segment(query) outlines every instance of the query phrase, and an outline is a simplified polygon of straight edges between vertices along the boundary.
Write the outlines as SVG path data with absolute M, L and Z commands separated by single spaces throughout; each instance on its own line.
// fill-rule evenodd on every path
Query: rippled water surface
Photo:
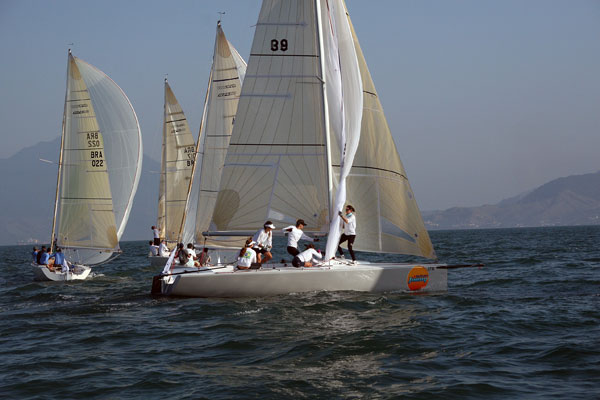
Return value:
M 123 256 L 95 270 L 98 275 L 84 282 L 34 282 L 28 261 L 30 246 L 0 247 L 0 339 L 2 358 L 0 365 L 0 397 L 5 398 L 298 398 L 517 399 L 600 399 L 600 227 L 576 227 L 503 230 L 439 231 L 430 233 L 440 260 L 451 264 L 484 263 L 485 267 L 449 271 L 448 292 L 433 295 L 393 293 L 375 294 L 348 292 L 299 294 L 266 298 L 222 299 L 153 298 L 149 294 L 153 275 L 158 272 L 146 260 L 147 246 L 144 241 L 122 243 Z M 378 257 L 361 253 L 361 258 L 393 260 L 395 256 Z

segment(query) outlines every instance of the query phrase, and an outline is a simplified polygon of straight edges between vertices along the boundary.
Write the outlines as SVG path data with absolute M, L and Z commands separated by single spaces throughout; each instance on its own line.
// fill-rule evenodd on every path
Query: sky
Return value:
M 493 204 L 536 187 L 558 177 L 600 171 L 600 1 L 596 0 L 345 0 L 415 195 L 422 210 Z M 0 0 L 0 121 L 2 142 L 0 158 L 6 158 L 35 143 L 52 140 L 60 135 L 65 91 L 67 50 L 72 47 L 74 55 L 98 67 L 122 87 L 135 108 L 141 127 L 145 154 L 160 161 L 163 106 L 163 81 L 166 74 L 194 132 L 198 132 L 212 55 L 218 12 L 225 12 L 221 20 L 227 37 L 247 61 L 261 1 L 255 0 L 126 1 L 118 0 L 88 1 Z

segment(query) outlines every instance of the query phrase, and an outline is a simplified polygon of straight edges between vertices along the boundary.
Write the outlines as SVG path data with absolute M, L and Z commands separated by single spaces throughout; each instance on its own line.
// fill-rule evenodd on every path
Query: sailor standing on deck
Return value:
M 283 232 L 288 235 L 288 239 L 287 250 L 289 254 L 293 256 L 297 256 L 300 252 L 297 247 L 298 245 L 298 241 L 301 239 L 313 242 L 319 241 L 319 238 L 312 238 L 304 234 L 302 230 L 306 225 L 304 220 L 300 219 L 296 221 L 296 226 L 290 226 L 283 228 Z
M 153 232 L 153 237 L 154 245 L 159 246 L 160 242 L 160 235 L 159 230 L 155 227 L 157 226 L 152 226 L 151 228 Z
M 356 218 L 354 214 L 355 210 L 352 205 L 347 205 L 345 210 L 346 214 L 344 215 L 341 211 L 338 213 L 342 220 L 342 228 L 343 232 L 340 239 L 337 249 L 343 259 L 344 254 L 340 244 L 347 240 L 348 251 L 349 250 L 353 263 L 356 262 L 355 254 L 353 250 L 353 246 L 356 236 Z

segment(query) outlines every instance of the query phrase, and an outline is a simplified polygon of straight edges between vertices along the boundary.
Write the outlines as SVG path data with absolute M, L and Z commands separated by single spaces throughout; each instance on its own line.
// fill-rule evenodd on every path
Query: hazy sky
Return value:
M 347 0 L 349 11 L 410 180 L 422 210 L 493 203 L 535 187 L 557 177 L 600 171 L 600 0 L 455 0 L 387 0 Z M 5 158 L 34 143 L 54 139 L 60 135 L 65 88 L 67 49 L 72 46 L 74 54 L 101 69 L 120 85 L 130 99 L 138 115 L 144 140 L 144 152 L 159 161 L 163 102 L 163 80 L 165 73 L 195 132 L 199 129 L 219 10 L 226 12 L 222 23 L 227 37 L 247 60 L 260 5 L 260 0 L 137 1 L 56 1 L 0 0 L 0 115 L 2 140 L 0 158 Z

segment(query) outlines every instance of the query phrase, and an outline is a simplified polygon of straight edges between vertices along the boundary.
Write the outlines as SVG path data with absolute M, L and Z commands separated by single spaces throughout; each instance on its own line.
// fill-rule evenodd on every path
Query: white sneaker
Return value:
M 356 265 L 358 263 L 356 262 L 358 261 L 355 260 L 351 261 L 352 266 L 353 265 Z

